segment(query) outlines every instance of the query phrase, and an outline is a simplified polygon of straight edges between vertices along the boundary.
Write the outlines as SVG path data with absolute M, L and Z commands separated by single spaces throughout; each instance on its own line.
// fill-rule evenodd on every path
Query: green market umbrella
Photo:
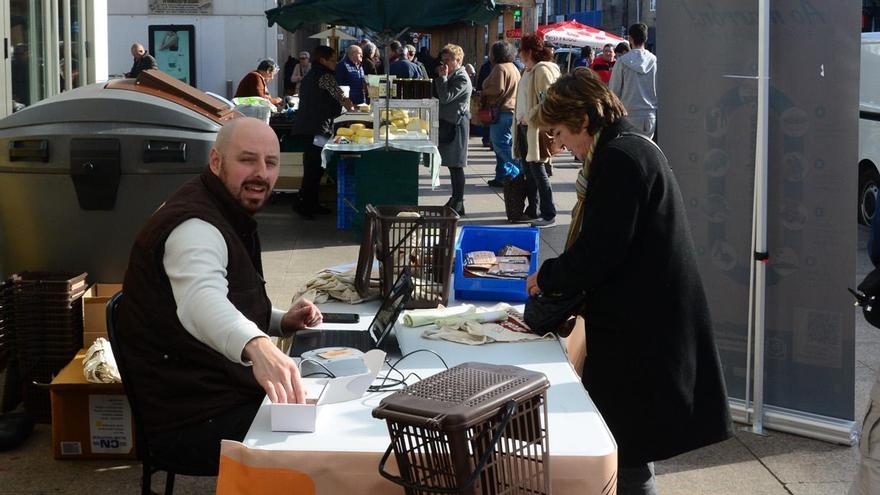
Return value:
M 411 0 L 299 0 L 294 3 L 265 11 L 269 27 L 276 24 L 293 33 L 305 24 L 321 23 L 357 27 L 375 33 L 397 34 L 409 29 L 416 30 L 463 22 L 485 24 L 501 14 L 496 8 L 494 0 L 435 0 L 418 2 Z

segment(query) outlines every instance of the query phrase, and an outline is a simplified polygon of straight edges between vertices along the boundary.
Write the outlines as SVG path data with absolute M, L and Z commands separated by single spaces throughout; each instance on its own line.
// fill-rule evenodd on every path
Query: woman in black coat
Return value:
M 676 179 L 663 153 L 653 142 L 631 131 L 624 107 L 593 72 L 580 68 L 558 80 L 550 89 L 532 117 L 532 123 L 549 131 L 586 164 L 578 177 L 578 203 L 572 214 L 572 227 L 565 251 L 557 258 L 547 260 L 527 284 L 531 296 L 539 293 L 586 294 L 583 316 L 586 324 L 588 352 L 583 371 L 583 383 L 611 430 L 619 446 L 618 494 L 655 493 L 652 463 L 729 438 L 733 434 L 727 396 L 685 210 Z

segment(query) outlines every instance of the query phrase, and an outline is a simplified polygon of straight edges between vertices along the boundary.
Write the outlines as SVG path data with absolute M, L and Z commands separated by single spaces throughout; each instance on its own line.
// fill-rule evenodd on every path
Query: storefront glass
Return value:
M 43 99 L 46 95 L 44 80 L 43 60 L 43 15 L 41 2 L 37 0 L 10 0 L 10 24 L 11 30 L 10 43 L 13 51 L 10 58 L 12 111 L 15 111 Z

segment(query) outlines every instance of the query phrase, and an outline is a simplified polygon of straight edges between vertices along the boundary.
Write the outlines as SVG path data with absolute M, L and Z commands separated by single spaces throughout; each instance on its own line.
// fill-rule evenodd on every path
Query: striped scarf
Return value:
M 576 186 L 577 201 L 572 211 L 571 218 L 571 222 L 566 241 L 565 248 L 567 250 L 572 246 L 580 234 L 583 216 L 583 210 L 588 181 L 587 179 L 596 144 L 599 140 L 601 131 L 596 134 L 584 160 L 582 168 L 577 175 Z

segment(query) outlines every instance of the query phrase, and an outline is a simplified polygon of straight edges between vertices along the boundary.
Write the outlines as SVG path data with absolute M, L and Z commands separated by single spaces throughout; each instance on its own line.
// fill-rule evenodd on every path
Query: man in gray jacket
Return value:
M 620 99 L 628 113 L 628 119 L 637 131 L 649 137 L 653 137 L 655 131 L 657 102 L 656 89 L 656 79 L 657 57 L 645 48 L 645 43 L 647 39 L 647 26 L 641 22 L 633 25 L 629 28 L 628 35 L 632 50 L 619 58 L 614 66 L 609 84 L 610 88 Z

